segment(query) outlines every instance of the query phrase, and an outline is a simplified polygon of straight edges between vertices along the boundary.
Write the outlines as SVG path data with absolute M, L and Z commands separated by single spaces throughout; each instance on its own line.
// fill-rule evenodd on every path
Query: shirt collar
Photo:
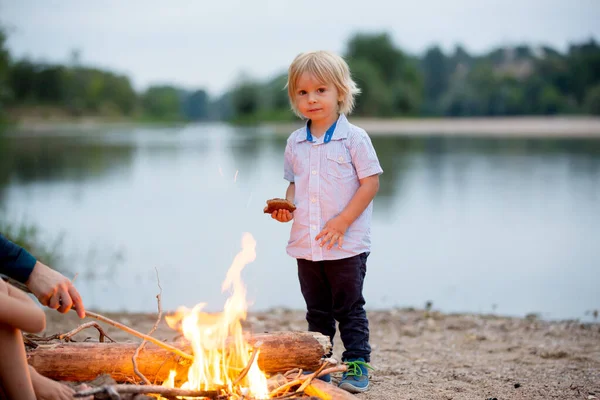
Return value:
M 348 128 L 348 122 L 346 117 L 344 114 L 340 114 L 338 120 L 329 128 L 325 134 L 323 140 L 327 137 L 328 133 L 331 133 L 331 140 L 339 140 L 347 138 Z M 298 134 L 296 138 L 296 142 L 308 141 L 312 142 L 314 139 L 310 131 L 308 120 L 304 127 Z M 332 130 L 332 132 L 329 131 Z

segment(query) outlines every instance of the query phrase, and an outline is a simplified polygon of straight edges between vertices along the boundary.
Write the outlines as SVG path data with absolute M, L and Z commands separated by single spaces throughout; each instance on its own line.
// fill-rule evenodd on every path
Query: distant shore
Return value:
M 600 117 L 584 116 L 566 116 L 536 117 L 483 117 L 461 118 L 392 118 L 388 119 L 378 118 L 351 118 L 352 123 L 364 129 L 372 136 L 447 136 L 545 138 L 600 138 Z M 184 125 L 196 123 L 183 121 L 173 122 L 144 122 L 132 120 L 105 120 L 97 118 L 83 118 L 76 120 L 56 120 L 24 119 L 15 123 L 10 129 L 17 132 L 30 132 L 42 134 L 59 130 L 75 130 L 79 129 L 88 130 L 110 127 L 124 128 L 145 125 L 153 126 L 162 125 Z M 302 121 L 292 122 L 266 122 L 259 125 L 277 134 L 285 135 L 302 126 Z
M 180 126 L 190 123 L 186 121 L 155 121 L 131 119 L 110 119 L 91 117 L 83 117 L 85 118 L 63 119 L 25 119 L 17 121 L 11 121 L 6 125 L 5 129 L 10 132 L 17 133 L 26 133 L 43 134 L 60 131 L 75 131 L 79 130 L 83 131 L 110 128 L 123 128 L 145 126 Z
M 352 118 L 350 122 L 364 129 L 372 136 L 385 136 L 389 135 L 406 136 L 429 136 L 433 135 L 450 136 L 517 137 L 600 138 L 600 117 L 570 117 L 496 117 L 450 118 L 379 119 L 371 118 Z M 301 122 L 296 123 L 270 123 L 265 125 L 277 133 L 291 132 L 301 126 Z

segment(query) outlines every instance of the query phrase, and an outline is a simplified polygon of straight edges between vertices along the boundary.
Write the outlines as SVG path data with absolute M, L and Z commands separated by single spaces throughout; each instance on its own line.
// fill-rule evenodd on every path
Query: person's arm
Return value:
M 24 292 L 0 280 L 0 322 L 26 332 L 35 333 L 39 333 L 45 329 L 45 316 L 43 310 L 36 305 Z
M 374 198 L 379 189 L 379 175 L 373 175 L 359 180 L 360 184 L 359 188 L 346 207 L 338 216 L 347 224 L 346 229 L 361 215 Z
M 0 272 L 26 285 L 30 291 L 34 294 L 41 304 L 50 308 L 55 309 L 62 313 L 68 312 L 71 308 L 75 308 L 80 318 L 85 318 L 85 309 L 81 297 L 71 281 L 60 273 L 50 268 L 37 260 L 29 253 L 24 249 L 10 241 L 0 234 Z
M 19 282 L 24 283 L 28 280 L 33 270 L 37 260 L 27 251 L 9 240 L 0 233 L 0 272 Z
M 335 217 L 328 221 L 323 229 L 315 238 L 315 240 L 323 239 L 320 244 L 322 246 L 329 241 L 328 250 L 337 242 L 340 249 L 343 244 L 343 238 L 345 233 L 349 227 L 365 210 L 374 198 L 379 189 L 379 175 L 373 175 L 359 180 L 360 184 L 359 188 L 343 211 Z
M 290 182 L 286 191 L 286 196 L 285 198 L 292 203 L 294 203 L 295 199 L 295 184 L 294 182 Z
M 26 285 L 42 304 L 63 313 L 68 312 L 73 307 L 80 318 L 85 318 L 85 308 L 81 297 L 77 290 L 70 280 L 60 273 L 52 269 L 38 261 L 35 266 L 28 279 Z
M 293 218 L 293 213 L 287 210 L 282 209 L 272 212 L 272 218 L 280 222 L 290 222 Z M 292 203 L 294 203 L 295 195 L 295 186 L 294 182 L 290 182 L 286 191 L 285 198 Z

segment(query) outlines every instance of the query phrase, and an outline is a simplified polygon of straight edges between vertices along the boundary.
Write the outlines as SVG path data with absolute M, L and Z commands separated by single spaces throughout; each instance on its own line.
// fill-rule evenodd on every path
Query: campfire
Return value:
M 250 234 L 244 234 L 242 241 L 242 250 L 235 258 L 222 285 L 222 292 L 232 290 L 231 296 L 226 301 L 223 312 L 216 314 L 210 314 L 202 311 L 206 304 L 200 303 L 191 310 L 181 307 L 174 316 L 167 316 L 166 320 L 170 327 L 181 331 L 192 346 L 194 359 L 187 373 L 187 380 L 180 388 L 190 390 L 221 391 L 242 396 L 248 396 L 258 399 L 269 399 L 269 393 L 266 375 L 259 369 L 257 361 L 260 350 L 250 345 L 244 338 L 241 321 L 245 320 L 247 311 L 246 290 L 241 278 L 241 272 L 245 266 L 256 259 L 256 242 Z M 175 387 L 175 383 L 177 371 L 172 370 L 168 378 L 162 385 L 168 387 Z
M 141 343 L 115 343 L 96 322 L 88 322 L 65 334 L 58 334 L 43 338 L 27 336 L 29 364 L 42 374 L 52 379 L 63 381 L 90 382 L 102 375 L 110 375 L 113 384 L 105 384 L 77 393 L 76 397 L 95 395 L 99 398 L 128 399 L 141 394 L 151 394 L 162 399 L 186 398 L 190 399 L 247 400 L 280 399 L 313 399 L 332 400 L 355 399 L 354 395 L 316 379 L 323 374 L 346 371 L 345 365 L 337 366 L 335 360 L 323 358 L 332 348 L 328 337 L 316 332 L 274 332 L 254 334 L 243 332 L 242 324 L 247 314 L 246 290 L 241 278 L 242 269 L 256 258 L 256 242 L 249 233 L 242 236 L 242 249 L 235 257 L 222 285 L 222 291 L 231 293 L 221 313 L 210 313 L 203 311 L 207 304 L 201 303 L 190 309 L 182 307 L 174 314 L 165 318 L 169 327 L 183 333 L 184 340 L 169 344 L 151 336 L 161 319 L 160 293 L 157 297 L 159 312 L 158 318 L 152 331 L 147 335 L 91 311 L 87 315 L 145 340 Z M 99 342 L 75 342 L 71 339 L 78 331 L 94 326 L 100 333 Z M 113 343 L 103 343 L 106 337 Z M 144 385 L 130 384 L 142 381 Z M 152 382 L 163 383 L 159 387 Z

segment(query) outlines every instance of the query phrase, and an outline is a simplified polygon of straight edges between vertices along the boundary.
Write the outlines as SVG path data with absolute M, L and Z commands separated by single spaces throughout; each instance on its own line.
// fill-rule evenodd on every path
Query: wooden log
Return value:
M 327 383 L 317 379 L 314 379 L 305 391 L 305 393 L 312 396 L 316 396 L 324 400 L 356 400 L 359 398 L 352 394 L 329 383 Z
M 134 342 L 112 343 L 80 342 L 82 343 L 65 343 L 43 344 L 27 352 L 28 363 L 43 375 L 55 380 L 64 381 L 90 381 L 102 374 L 108 374 L 117 382 L 139 381 L 133 369 L 132 357 L 139 344 Z M 252 335 L 246 339 L 252 345 L 261 341 L 258 363 L 260 369 L 267 374 L 285 372 L 294 368 L 301 368 L 305 370 L 316 370 L 319 366 L 321 358 L 329 353 L 331 349 L 329 338 L 317 332 L 273 332 Z M 139 370 L 152 382 L 161 382 L 167 379 L 170 369 L 178 370 L 178 377 L 184 377 L 190 362 L 152 343 L 147 343 L 136 360 Z M 191 354 L 190 344 L 179 342 L 171 345 Z

